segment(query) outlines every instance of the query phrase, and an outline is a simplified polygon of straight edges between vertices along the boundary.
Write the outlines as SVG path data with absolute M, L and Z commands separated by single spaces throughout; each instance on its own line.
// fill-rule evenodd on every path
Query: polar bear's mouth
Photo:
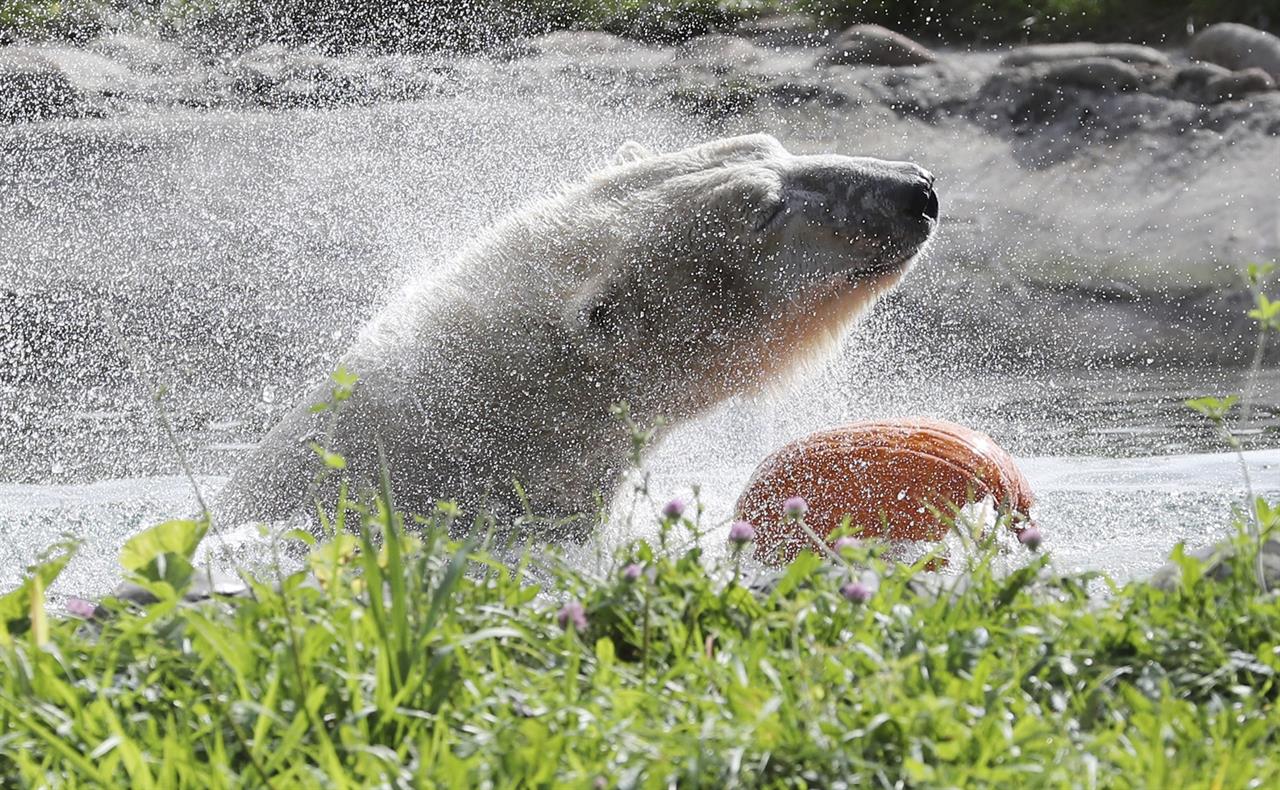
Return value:
M 922 244 L 909 252 L 893 255 L 887 255 L 870 265 L 844 271 L 842 275 L 849 283 L 856 284 L 877 280 L 887 275 L 903 273 L 922 255 L 926 245 Z

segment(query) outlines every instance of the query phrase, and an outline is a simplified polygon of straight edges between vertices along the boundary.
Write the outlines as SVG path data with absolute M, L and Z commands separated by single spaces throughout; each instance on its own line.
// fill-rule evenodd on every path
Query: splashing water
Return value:
M 770 131 L 796 152 L 830 151 L 916 161 L 936 172 L 944 210 L 941 236 L 904 285 L 847 339 L 836 359 L 757 397 L 739 398 L 671 434 L 648 462 L 654 503 L 699 486 L 707 524 L 729 524 L 734 501 L 755 464 L 781 443 L 822 427 L 857 418 L 918 414 L 955 420 L 986 431 L 1020 457 L 1039 495 L 1038 516 L 1058 565 L 1135 576 L 1157 565 L 1177 539 L 1200 545 L 1219 538 L 1244 489 L 1235 460 L 1181 403 L 1184 397 L 1241 390 L 1244 374 L 1231 363 L 1251 352 L 1248 324 L 1227 320 L 1238 266 L 1280 254 L 1280 148 L 1274 135 L 1192 135 L 1175 147 L 1144 133 L 1077 147 L 1069 156 L 995 133 L 968 119 L 921 119 L 857 97 L 858 74 L 813 73 L 811 51 L 779 49 L 745 72 L 773 84 L 852 92 L 844 102 L 763 102 L 724 116 L 691 115 L 672 100 L 682 73 L 675 48 L 651 47 L 611 65 L 590 60 L 460 58 L 430 65 L 443 83 L 411 100 L 298 109 L 228 106 L 200 109 L 155 103 L 116 115 L 0 126 L 0 325 L 9 331 L 0 344 L 0 534 L 6 539 L 0 586 L 12 585 L 39 549 L 67 531 L 89 544 L 59 584 L 62 591 L 96 595 L 114 585 L 117 546 L 128 534 L 157 520 L 191 513 L 193 501 L 151 407 L 156 388 L 203 485 L 215 491 L 246 449 L 289 408 L 306 383 L 324 375 L 367 318 L 408 278 L 426 278 L 481 227 L 560 182 L 584 177 L 628 138 L 664 149 L 740 132 Z M 1268 370 L 1259 381 L 1260 418 L 1245 442 L 1258 493 L 1280 494 L 1279 376 Z M 994 66 L 990 56 L 956 53 L 952 68 L 921 91 L 977 80 Z M 607 547 L 651 532 L 644 505 L 632 525 L 620 517 L 598 539 Z M 120 323 L 128 353 L 105 330 L 108 314 Z M 632 506 L 624 490 L 614 511 Z

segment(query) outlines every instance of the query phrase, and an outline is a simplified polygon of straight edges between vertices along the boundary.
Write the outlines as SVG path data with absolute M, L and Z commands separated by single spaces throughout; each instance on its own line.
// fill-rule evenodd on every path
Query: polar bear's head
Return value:
M 588 184 L 563 196 L 573 219 L 561 231 L 587 253 L 579 259 L 577 286 L 564 315 L 580 334 L 584 350 L 628 378 L 667 384 L 653 389 L 666 408 L 696 410 L 737 391 L 755 388 L 839 337 L 855 316 L 897 283 L 936 229 L 939 211 L 932 174 L 914 164 L 834 155 L 792 156 L 772 136 L 758 135 L 717 141 L 670 154 L 654 154 L 631 142 L 620 149 L 617 164 L 596 174 Z

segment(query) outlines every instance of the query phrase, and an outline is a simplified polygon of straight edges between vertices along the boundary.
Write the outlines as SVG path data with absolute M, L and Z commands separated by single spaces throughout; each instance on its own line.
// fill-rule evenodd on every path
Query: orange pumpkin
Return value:
M 806 524 L 824 538 L 841 525 L 847 514 L 860 535 L 895 540 L 940 541 L 949 527 L 935 515 L 953 513 L 955 507 L 992 497 L 1002 511 L 1018 514 L 1012 523 L 1018 531 L 1027 526 L 1034 499 L 1031 488 L 1010 455 L 985 434 L 949 422 L 925 418 L 859 422 L 811 434 L 777 450 L 758 467 L 736 506 L 737 516 L 752 523 L 756 530 L 755 558 L 770 565 L 789 561 L 814 542 L 794 521 L 783 517 L 783 502 L 798 495 L 807 502 Z

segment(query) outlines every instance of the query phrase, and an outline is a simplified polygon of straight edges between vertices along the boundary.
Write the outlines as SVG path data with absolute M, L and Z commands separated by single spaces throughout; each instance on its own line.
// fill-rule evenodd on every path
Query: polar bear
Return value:
M 217 518 L 273 520 L 313 508 L 320 444 L 346 459 L 345 476 L 370 484 L 387 468 L 399 508 L 425 514 L 442 498 L 511 519 L 530 512 L 549 519 L 592 514 L 626 471 L 633 438 L 610 407 L 624 401 L 638 423 L 683 421 L 736 394 L 757 389 L 836 340 L 855 317 L 900 280 L 936 228 L 939 207 L 931 173 L 913 164 L 833 155 L 793 155 L 769 135 L 726 138 L 671 153 L 654 153 L 636 143 L 625 143 L 611 165 L 507 216 L 448 264 L 413 279 L 367 326 L 339 364 L 359 378 L 340 410 L 313 411 L 312 404 L 329 399 L 332 383 L 321 384 L 275 427 L 236 473 L 215 504 Z

